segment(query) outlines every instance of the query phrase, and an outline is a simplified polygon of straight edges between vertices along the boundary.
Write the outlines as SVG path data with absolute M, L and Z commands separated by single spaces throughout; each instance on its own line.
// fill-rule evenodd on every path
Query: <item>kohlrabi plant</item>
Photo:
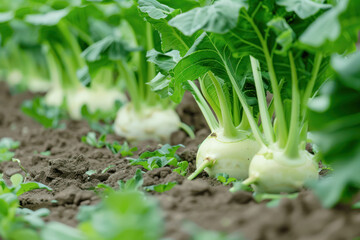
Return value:
M 18 196 L 26 192 L 36 189 L 44 189 L 51 190 L 50 188 L 40 183 L 32 182 L 24 182 L 24 179 L 21 174 L 16 174 L 9 177 L 12 184 L 8 186 L 0 174 L 0 237 L 4 239 L 14 240 L 27 238 L 36 239 L 40 239 L 39 237 L 38 230 L 42 228 L 45 224 L 41 217 L 49 215 L 49 209 L 39 209 L 35 211 L 20 207 Z
M 150 24 L 144 21 L 135 4 L 118 3 L 102 5 L 103 8 L 113 8 L 117 11 L 111 11 L 113 20 L 110 23 L 111 31 L 100 40 L 89 46 L 82 54 L 88 63 L 90 72 L 103 69 L 107 66 L 111 66 L 115 68 L 118 76 L 125 85 L 130 98 L 130 102 L 124 105 L 119 110 L 114 125 L 115 133 L 128 139 L 128 141 L 137 141 L 153 139 L 164 143 L 170 141 L 170 135 L 181 127 L 191 133 L 191 129 L 180 122 L 180 119 L 174 109 L 175 105 L 167 99 L 161 99 L 158 95 L 153 92 L 151 88 L 147 83 L 155 77 L 157 70 L 154 63 L 150 61 L 146 62 L 146 52 L 152 50 L 159 48 L 158 34 L 154 30 Z M 102 31 L 106 32 L 106 28 Z
M 30 12 L 37 8 L 39 6 L 33 3 L 21 1 L 13 1 L 10 5 L 3 0 L 0 4 L 0 35 L 1 39 L 0 44 L 0 75 L 8 84 L 11 88 L 15 88 L 19 90 L 28 90 L 34 92 L 44 92 L 48 90 L 51 85 L 49 74 L 46 63 L 44 48 L 37 41 L 38 32 L 36 28 L 32 27 L 20 20 L 22 17 L 25 11 Z
M 254 102 L 251 77 L 248 73 L 249 61 L 233 58 L 231 52 L 224 41 L 220 41 L 205 33 L 198 33 L 193 36 L 180 31 L 171 25 L 181 11 L 154 1 L 149 2 L 139 0 L 139 7 L 148 21 L 159 31 L 162 38 L 162 51 L 170 51 L 166 53 L 152 51 L 148 53 L 150 61 L 155 62 L 162 71 L 151 82 L 151 87 L 163 97 L 169 96 L 174 101 L 180 101 L 185 88 L 191 92 L 200 108 L 212 132 L 206 140 L 201 144 L 197 156 L 197 170 L 188 179 L 193 179 L 204 170 L 211 176 L 215 177 L 217 173 L 226 173 L 233 177 L 244 179 L 248 176 L 248 169 L 251 158 L 261 148 L 250 129 L 248 114 L 252 119 L 254 110 L 250 107 Z M 243 98 L 239 99 L 229 78 L 234 78 L 238 80 L 237 88 L 244 92 Z M 242 107 L 241 100 L 249 107 L 246 109 Z M 192 81 L 198 79 L 200 88 Z M 155 14 L 160 12 L 163 14 Z
M 5 137 L 0 139 L 0 162 L 9 161 L 14 157 L 15 153 L 9 150 L 12 150 L 17 148 L 20 146 L 20 142 L 18 141 L 14 141 L 14 140 L 10 138 Z
M 213 147 L 206 147 L 211 136 L 200 146 L 197 158 L 198 169 L 190 179 L 206 167 L 211 176 L 216 174 L 212 170 L 219 166 L 223 173 L 228 173 L 231 177 L 246 178 L 249 170 L 249 176 L 242 184 L 254 186 L 255 191 L 272 193 L 297 191 L 307 182 L 318 179 L 318 167 L 312 155 L 305 150 L 307 141 L 308 125 L 307 103 L 316 93 L 319 86 L 329 77 L 329 51 L 316 47 L 321 38 L 332 41 L 337 40 L 324 33 L 312 39 L 310 33 L 319 28 L 319 24 L 325 24 L 321 19 L 334 19 L 342 17 L 341 13 L 355 4 L 353 1 L 344 1 L 335 6 L 324 3 L 311 4 L 305 2 L 294 8 L 293 1 L 244 1 L 220 0 L 182 12 L 173 9 L 162 11 L 166 7 L 158 2 L 153 4 L 139 0 L 139 9 L 148 14 L 147 18 L 162 34 L 164 50 L 179 50 L 181 58 L 172 59 L 173 64 L 161 81 L 156 82 L 161 95 L 165 93 L 173 98 L 181 96 L 182 88 L 191 89 L 199 104 L 218 143 Z M 354 46 L 356 35 L 354 28 L 339 24 L 341 28 L 350 28 L 349 45 L 332 51 L 347 50 Z M 235 145 L 229 139 L 253 139 L 252 147 L 241 148 L 246 144 Z M 171 37 L 182 40 L 183 45 L 169 45 Z M 218 150 L 224 141 L 229 148 L 224 148 L 224 158 L 217 154 L 222 152 Z M 199 79 L 202 95 L 195 84 L 186 80 Z M 266 91 L 273 93 L 270 103 L 266 99 Z M 255 107 L 251 107 L 251 101 L 256 91 Z M 246 129 L 238 120 L 246 120 Z M 333 31 L 333 36 L 338 37 L 339 31 Z M 211 85 L 206 83 L 206 79 L 211 79 Z M 167 62 L 159 61 L 159 66 Z M 216 93 L 211 96 L 211 88 Z M 218 118 L 211 116 L 214 112 Z M 314 22 L 319 17 L 319 23 Z M 212 111 L 206 105 L 211 105 Z

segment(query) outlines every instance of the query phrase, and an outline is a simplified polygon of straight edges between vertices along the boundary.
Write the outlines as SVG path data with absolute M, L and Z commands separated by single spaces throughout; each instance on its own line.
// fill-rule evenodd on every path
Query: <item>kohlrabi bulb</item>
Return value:
M 20 84 L 23 78 L 23 74 L 22 73 L 20 70 L 12 70 L 8 75 L 6 79 L 7 79 L 7 81 L 10 86 L 14 86 Z
M 53 86 L 46 94 L 44 98 L 47 105 L 52 106 L 58 107 L 62 105 L 64 98 L 64 94 L 63 89 L 59 86 Z
M 87 103 L 91 97 L 89 90 L 85 88 L 81 88 L 76 91 L 71 91 L 67 94 L 66 98 L 67 108 L 70 118 L 74 119 L 75 120 L 79 120 L 82 118 L 81 109 L 83 105 L 87 105 Z
M 219 173 L 225 173 L 232 177 L 239 179 L 244 179 L 248 177 L 248 171 L 250 162 L 254 155 L 258 152 L 260 148 L 260 144 L 252 138 L 250 133 L 241 140 L 230 140 L 223 137 L 222 131 L 216 131 L 209 135 L 203 142 L 200 146 L 197 154 L 196 165 L 198 169 L 205 160 L 209 160 L 214 162 L 214 165 L 205 169 L 209 176 L 214 177 Z
M 303 187 L 306 182 L 313 181 L 318 179 L 318 165 L 313 159 L 313 155 L 304 150 L 300 152 L 299 156 L 295 159 L 291 159 L 287 156 L 285 154 L 283 150 L 276 151 L 271 148 L 263 147 L 254 157 L 251 162 L 249 169 L 249 179 L 253 179 L 256 180 L 253 186 L 256 192 L 267 193 L 271 193 L 292 192 L 297 191 Z
M 67 105 L 69 114 L 72 119 L 79 120 L 82 118 L 81 110 L 84 105 L 86 105 L 89 112 L 94 114 L 97 110 L 104 112 L 112 111 L 115 104 L 116 100 L 118 100 L 122 102 L 126 101 L 126 97 L 122 93 L 115 89 L 95 88 L 97 89 L 85 88 L 80 88 L 79 90 L 70 92 L 67 96 Z
M 30 78 L 27 84 L 28 85 L 28 89 L 32 92 L 46 92 L 50 89 L 52 82 L 48 80 L 39 78 Z
M 125 137 L 129 141 L 137 142 L 140 141 L 153 139 L 164 143 L 169 142 L 171 134 L 175 131 L 179 129 L 180 123 L 180 119 L 176 112 L 172 109 L 163 109 L 160 107 L 145 107 L 141 109 L 141 112 L 136 112 L 132 104 L 126 104 L 118 111 L 116 121 L 115 119 L 114 128 L 115 132 L 120 136 Z
M 88 107 L 89 112 L 93 113 L 99 110 L 106 112 L 108 111 L 112 111 L 114 107 L 114 105 L 117 100 L 123 103 L 127 101 L 126 96 L 122 93 L 116 89 L 107 89 L 103 88 L 99 87 L 101 88 L 91 89 L 90 91 L 90 95 L 88 101 L 87 100 L 86 104 Z

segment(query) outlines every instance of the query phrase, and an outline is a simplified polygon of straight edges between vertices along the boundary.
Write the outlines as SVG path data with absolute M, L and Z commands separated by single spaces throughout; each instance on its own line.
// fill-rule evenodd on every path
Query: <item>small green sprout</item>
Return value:
M 0 140 L 0 162 L 9 161 L 15 156 L 15 153 L 10 151 L 10 150 L 18 148 L 20 146 L 20 142 L 18 141 L 14 141 L 14 140 L 10 138 L 5 137 Z
M 144 187 L 144 190 L 149 191 L 155 191 L 160 193 L 171 190 L 173 187 L 177 185 L 177 182 L 168 182 L 164 184 L 159 184 L 155 185 L 147 186 Z
M 228 185 L 233 182 L 238 181 L 236 180 L 238 179 L 229 177 L 229 175 L 225 173 L 218 173 L 217 175 L 216 173 L 216 178 L 217 180 L 225 185 Z
M 178 145 L 172 146 L 168 144 L 164 144 L 161 148 L 154 151 L 153 152 L 147 151 L 141 154 L 138 159 L 130 158 L 128 158 L 130 162 L 131 165 L 139 165 L 143 166 L 146 170 L 151 170 L 169 165 L 171 166 L 180 167 L 182 166 L 178 166 L 178 165 L 180 158 L 176 153 L 177 149 L 184 146 L 180 144 Z

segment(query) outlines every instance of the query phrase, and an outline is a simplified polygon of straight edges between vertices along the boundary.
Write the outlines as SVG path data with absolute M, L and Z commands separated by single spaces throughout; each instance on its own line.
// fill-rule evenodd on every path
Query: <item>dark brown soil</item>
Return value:
M 227 232 L 239 232 L 248 239 L 255 240 L 287 240 L 291 239 L 312 240 L 349 240 L 360 235 L 360 210 L 352 210 L 347 207 L 338 207 L 334 209 L 324 209 L 310 191 L 302 191 L 297 199 L 283 199 L 278 207 L 268 208 L 265 203 L 258 204 L 253 199 L 251 194 L 247 192 L 230 193 L 227 187 L 210 178 L 204 173 L 196 180 L 190 182 L 167 167 L 145 172 L 144 177 L 144 186 L 174 181 L 180 183 L 170 191 L 160 194 L 153 194 L 159 201 L 165 213 L 167 229 L 166 236 L 178 240 L 188 238 L 185 232 L 179 227 L 187 219 L 206 229 L 217 230 Z M 15 157 L 19 159 L 30 174 L 32 180 L 43 183 L 54 189 L 51 193 L 45 190 L 38 190 L 27 193 L 20 197 L 22 206 L 27 208 L 36 209 L 43 207 L 50 208 L 51 214 L 45 219 L 53 221 L 59 221 L 72 226 L 77 226 L 76 216 L 79 206 L 92 204 L 96 204 L 100 199 L 90 188 L 95 186 L 99 183 L 105 183 L 116 187 L 117 180 L 125 180 L 131 178 L 138 167 L 129 165 L 127 160 L 118 155 L 114 155 L 107 149 L 96 149 L 81 142 L 81 137 L 91 130 L 85 122 L 67 121 L 65 130 L 45 129 L 28 117 L 23 115 L 19 109 L 23 100 L 33 97 L 30 93 L 20 94 L 12 96 L 4 84 L 0 82 L 0 137 L 10 137 L 21 142 L 20 148 L 16 150 Z M 182 143 L 187 147 L 179 150 L 179 155 L 185 160 L 189 161 L 191 170 L 193 170 L 198 146 L 209 133 L 205 123 L 192 99 L 188 95 L 178 109 L 183 121 L 195 127 L 197 139 L 191 140 L 181 130 L 173 134 L 171 144 Z M 0 171 L 7 178 L 15 173 L 23 173 L 18 165 L 12 162 L 0 163 Z M 158 147 L 157 143 L 149 141 L 139 144 L 137 154 L 147 150 L 154 150 Z M 38 155 L 34 152 L 51 151 L 51 156 Z M 109 135 L 108 140 L 124 141 L 120 137 Z M 99 173 L 110 165 L 116 165 L 104 174 Z M 89 170 L 96 170 L 98 173 L 89 176 L 84 173 Z

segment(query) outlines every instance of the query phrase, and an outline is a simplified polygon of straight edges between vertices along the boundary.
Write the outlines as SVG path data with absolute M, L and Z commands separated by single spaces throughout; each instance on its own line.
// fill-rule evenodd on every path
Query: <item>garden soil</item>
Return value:
M 166 193 L 148 193 L 158 199 L 164 215 L 166 227 L 166 236 L 176 240 L 190 239 L 183 227 L 186 222 L 193 222 L 202 228 L 230 233 L 239 233 L 247 239 L 252 240 L 350 240 L 360 236 L 360 210 L 352 210 L 349 206 L 339 206 L 334 209 L 323 209 L 312 192 L 303 190 L 297 199 L 282 199 L 277 207 L 267 207 L 266 202 L 256 204 L 250 192 L 229 193 L 229 186 L 224 186 L 213 179 L 207 177 L 206 173 L 202 173 L 196 180 L 190 181 L 172 171 L 171 167 L 164 167 L 144 173 L 144 186 L 175 181 L 179 184 Z M 66 129 L 45 129 L 21 112 L 20 105 L 26 99 L 31 99 L 34 95 L 27 93 L 11 95 L 5 84 L 0 82 L 0 137 L 10 137 L 22 143 L 16 151 L 16 155 L 30 175 L 27 180 L 38 181 L 51 187 L 54 191 L 36 190 L 23 194 L 20 198 L 21 206 L 30 209 L 48 208 L 51 212 L 46 221 L 58 221 L 71 226 L 77 226 L 76 216 L 80 206 L 97 204 L 100 200 L 91 188 L 100 183 L 116 186 L 118 180 L 126 180 L 132 177 L 139 166 L 130 166 L 127 159 L 118 155 L 114 155 L 107 149 L 96 149 L 81 142 L 81 137 L 86 135 L 90 130 L 86 122 L 78 121 L 66 121 Z M 171 144 L 182 144 L 187 147 L 178 150 L 180 157 L 190 163 L 190 171 L 194 170 L 197 147 L 209 133 L 205 123 L 191 96 L 186 96 L 177 110 L 183 121 L 196 128 L 196 140 L 191 140 L 181 130 L 172 135 Z M 0 164 L 0 172 L 4 173 L 5 179 L 16 173 L 25 174 L 15 162 L 5 162 Z M 139 143 L 136 155 L 148 150 L 154 151 L 160 145 L 155 142 L 150 141 Z M 108 140 L 122 142 L 125 140 L 109 134 Z M 44 151 L 51 151 L 50 157 L 37 154 Z M 97 170 L 95 174 L 89 176 L 85 173 L 89 170 Z M 114 165 L 105 173 L 100 172 L 110 165 Z

